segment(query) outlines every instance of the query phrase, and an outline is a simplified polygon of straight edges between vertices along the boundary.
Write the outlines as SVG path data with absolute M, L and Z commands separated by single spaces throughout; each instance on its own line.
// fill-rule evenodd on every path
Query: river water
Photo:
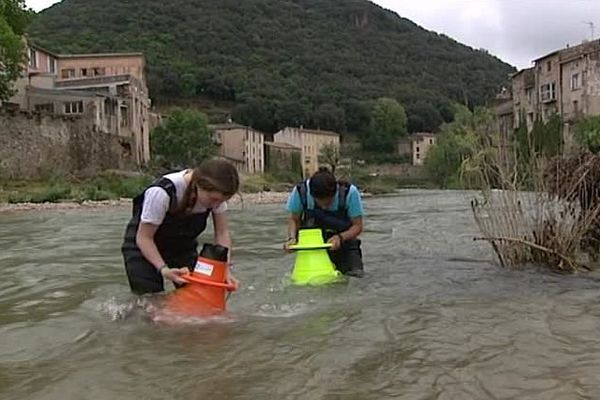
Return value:
M 280 205 L 248 205 L 230 213 L 236 275 L 243 287 L 231 296 L 225 316 L 209 320 L 185 319 L 165 324 L 152 319 L 161 298 L 139 299 L 130 295 L 118 246 L 130 211 L 124 208 L 31 212 L 0 215 L 0 399 L 392 399 L 599 399 L 600 389 L 600 275 L 593 273 L 562 277 L 539 269 L 504 270 L 497 266 L 488 245 L 471 239 L 478 234 L 468 207 L 468 195 L 462 192 L 405 190 L 393 196 L 366 199 L 367 223 L 362 239 L 367 276 L 324 288 L 294 287 L 287 284 L 294 256 L 281 253 L 281 241 L 286 236 L 285 215 Z

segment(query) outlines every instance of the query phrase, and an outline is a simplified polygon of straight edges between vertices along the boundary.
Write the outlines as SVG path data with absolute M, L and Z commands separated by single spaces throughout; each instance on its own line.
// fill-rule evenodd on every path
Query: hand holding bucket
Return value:
M 180 276 L 188 283 L 183 287 L 176 290 L 169 299 L 168 307 L 171 311 L 182 314 L 200 316 L 222 313 L 225 309 L 227 294 L 237 289 L 239 285 L 236 280 L 230 277 L 227 259 L 228 249 L 218 245 L 204 244 L 193 271 Z
M 299 233 L 297 245 L 290 245 L 289 249 L 296 252 L 296 258 L 294 268 L 292 274 L 292 283 L 300 285 L 318 285 L 336 282 L 340 280 L 341 273 L 336 270 L 326 250 L 332 247 L 332 243 L 324 243 L 321 229 L 301 229 Z

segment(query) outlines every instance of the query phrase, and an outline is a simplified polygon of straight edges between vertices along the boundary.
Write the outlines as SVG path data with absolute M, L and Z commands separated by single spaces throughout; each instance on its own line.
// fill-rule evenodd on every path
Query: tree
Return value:
M 440 113 L 434 105 L 425 101 L 420 101 L 407 108 L 409 116 L 408 120 L 408 131 L 413 132 L 436 132 L 441 124 L 444 122 Z
M 346 123 L 348 131 L 358 133 L 367 131 L 370 121 L 370 114 L 372 107 L 370 103 L 366 101 L 354 100 L 349 100 L 344 103 L 343 104 L 345 111 Z
M 287 101 L 277 104 L 274 114 L 274 118 L 279 129 L 288 126 L 297 127 L 303 125 L 308 125 L 310 120 L 310 112 L 306 104 L 298 101 Z
M 480 138 L 483 132 L 487 131 L 491 123 L 491 115 L 489 111 L 484 109 L 477 109 L 473 112 L 469 111 L 465 106 L 456 105 L 455 110 L 454 121 L 441 125 L 441 133 L 437 136 L 436 143 L 428 150 L 425 161 L 425 166 L 431 178 L 438 184 L 443 187 L 451 186 L 454 184 L 459 184 L 459 177 L 461 168 L 464 161 L 474 154 L 478 138 Z
M 534 124 L 532 131 L 529 133 L 530 137 L 530 141 L 533 148 L 538 154 L 550 157 L 560 154 L 562 150 L 562 122 L 560 116 L 556 113 L 551 115 L 549 119 L 545 123 L 538 119 Z
M 363 136 L 363 148 L 368 151 L 382 151 L 388 153 L 395 150 L 395 144 L 398 138 L 406 136 L 407 132 L 407 117 L 404 109 L 396 100 L 389 98 L 381 98 L 376 101 L 371 114 L 371 118 L 368 136 Z
M 313 117 L 315 126 L 321 129 L 330 130 L 337 132 L 344 132 L 346 129 L 346 120 L 345 113 L 343 109 L 331 103 L 326 103 L 319 106 L 315 112 Z
M 269 132 L 273 132 L 277 130 L 277 127 L 274 121 L 274 106 L 271 102 L 254 99 L 249 99 L 246 103 L 238 104 L 232 111 L 232 118 L 234 121 L 243 125 L 250 126 L 260 131 Z
M 203 160 L 215 155 L 217 150 L 213 137 L 213 133 L 208 127 L 207 118 L 204 114 L 194 110 L 184 109 L 176 109 L 158 126 L 151 133 L 151 148 L 154 161 L 163 167 L 170 168 L 196 165 Z
M 333 143 L 328 143 L 322 146 L 319 151 L 318 160 L 320 164 L 328 164 L 330 167 L 332 173 L 335 174 L 335 170 L 339 162 L 339 148 Z
M 181 75 L 181 92 L 183 96 L 187 97 L 191 97 L 195 96 L 197 83 L 196 80 L 195 75 L 191 73 L 185 73 Z
M 595 154 L 600 153 L 600 116 L 592 116 L 584 119 L 577 123 L 575 130 L 575 136 L 578 142 L 585 148 Z
M 6 101 L 14 94 L 13 83 L 19 76 L 21 72 L 23 64 L 26 59 L 25 46 L 22 35 L 33 14 L 25 9 L 24 0 L 2 0 L 0 3 L 0 101 Z
M 444 132 L 439 135 L 436 143 L 428 150 L 425 161 L 425 166 L 431 178 L 439 185 L 444 188 L 457 183 L 460 169 L 463 162 L 466 158 L 473 154 L 475 138 L 472 132 L 467 132 L 460 134 L 453 132 Z

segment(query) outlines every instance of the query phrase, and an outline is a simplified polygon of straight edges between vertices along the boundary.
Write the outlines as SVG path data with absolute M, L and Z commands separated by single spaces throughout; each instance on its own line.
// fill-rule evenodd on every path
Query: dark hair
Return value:
M 239 191 L 239 176 L 235 167 L 230 163 L 221 159 L 212 159 L 203 162 L 197 167 L 193 169 L 191 180 L 184 194 L 182 203 L 178 208 L 178 212 L 190 212 L 193 208 L 195 204 L 197 196 L 197 189 L 201 189 L 208 191 L 218 192 L 229 198 Z
M 326 167 L 322 167 L 312 175 L 309 182 L 309 186 L 310 192 L 314 198 L 323 199 L 331 197 L 335 195 L 337 190 L 337 181 L 334 175 Z

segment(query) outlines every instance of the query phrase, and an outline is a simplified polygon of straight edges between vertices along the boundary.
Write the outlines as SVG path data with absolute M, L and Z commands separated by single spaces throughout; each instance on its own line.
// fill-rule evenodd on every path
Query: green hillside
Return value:
M 472 106 L 485 104 L 507 80 L 507 75 L 515 70 L 511 66 L 486 53 L 463 45 L 445 36 L 428 31 L 409 21 L 366 0 L 64 0 L 39 15 L 29 28 L 30 37 L 43 46 L 60 53 L 124 51 L 143 51 L 147 57 L 149 85 L 154 103 L 166 103 L 173 99 L 204 102 L 208 100 L 230 104 L 235 120 L 271 132 L 284 125 L 301 125 L 348 131 L 364 131 L 372 99 L 385 96 L 395 98 L 407 109 L 409 131 L 435 130 L 439 124 L 452 118 L 451 103 L 456 102 Z

